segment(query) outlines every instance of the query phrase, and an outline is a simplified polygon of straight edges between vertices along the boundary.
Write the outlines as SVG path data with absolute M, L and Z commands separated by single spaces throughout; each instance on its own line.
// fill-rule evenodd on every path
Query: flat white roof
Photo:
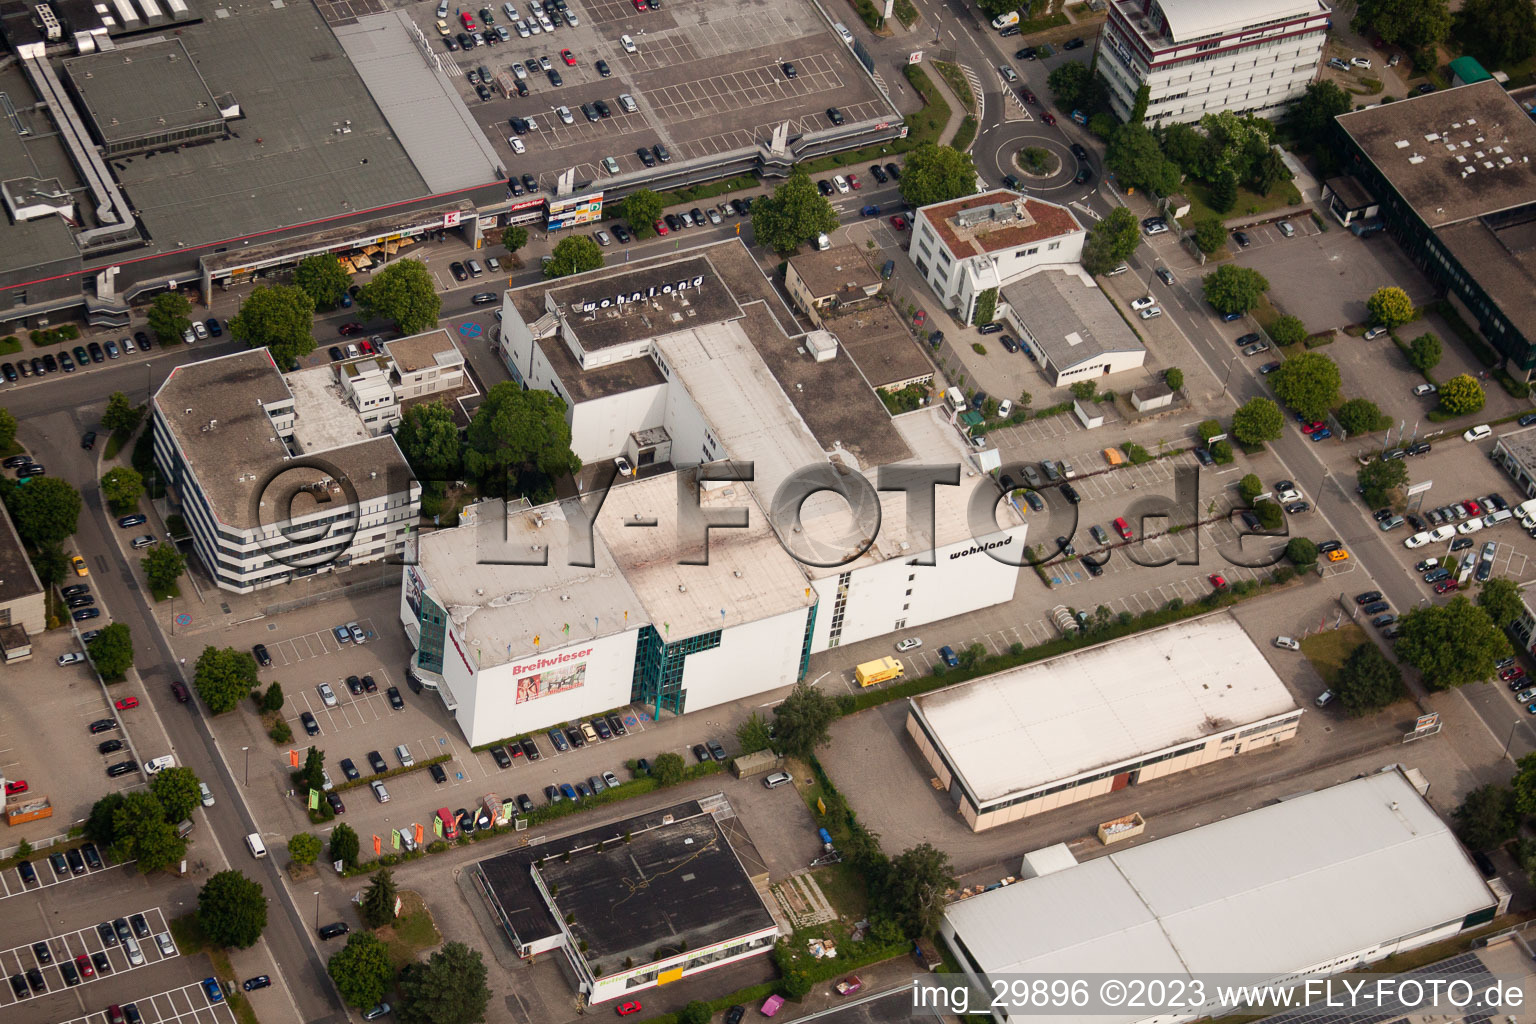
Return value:
M 945 917 L 987 974 L 1163 973 L 1185 976 L 1237 973 L 1278 977 L 1451 922 L 1493 905 L 1495 899 L 1446 825 L 1395 768 L 1275 804 L 1040 877 L 1025 880 L 949 905 Z M 1107 1024 L 1144 1019 L 1149 1012 L 1140 1010 L 1094 1018 Z
M 294 438 L 302 452 L 315 452 L 368 440 L 371 436 L 360 415 L 344 394 L 331 364 L 283 374 L 283 378 L 294 398 L 297 412 L 294 421 Z
M 1258 648 L 1230 615 L 1218 614 L 1189 620 L 1038 663 L 1015 668 L 911 700 L 911 705 L 979 805 L 1069 779 L 1118 763 L 1295 711 L 1295 701 Z
M 1207 36 L 1236 32 L 1249 27 L 1288 17 L 1297 17 L 1318 12 L 1322 7 L 1317 0 L 1247 0 L 1236 5 L 1229 0 L 1159 0 L 1158 6 L 1167 17 L 1173 39 L 1180 43 Z

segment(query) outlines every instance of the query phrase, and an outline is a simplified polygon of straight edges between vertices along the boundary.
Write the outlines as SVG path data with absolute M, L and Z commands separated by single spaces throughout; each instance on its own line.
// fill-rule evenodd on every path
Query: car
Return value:
M 354 762 L 349 758 L 340 760 L 339 765 L 346 781 L 357 781 L 361 776 Z
M 1332 562 L 1338 562 L 1347 561 L 1350 557 L 1349 553 L 1345 550 L 1341 548 L 1327 552 L 1327 559 Z
M 383 782 L 377 780 L 370 783 L 370 785 L 378 802 L 382 804 L 390 801 L 390 796 Z
M 1327 66 L 1330 68 L 1343 71 L 1349 71 L 1349 64 L 1342 59 L 1336 57 L 1328 59 Z
M 839 126 L 845 124 L 845 117 L 837 107 L 828 107 L 825 114 L 834 126 Z
M 1261 341 L 1245 347 L 1242 351 L 1242 355 L 1249 356 L 1268 350 L 1269 346 L 1266 342 Z
M 619 1004 L 615 1007 L 617 1015 L 622 1016 L 632 1015 L 641 1012 L 642 1006 L 640 1002 L 636 1001 L 627 1001 Z
M 1207 578 L 1213 588 L 1218 591 L 1223 591 L 1228 589 L 1228 583 L 1223 575 L 1219 574 L 1212 574 Z
M 248 992 L 268 987 L 272 984 L 269 975 L 262 974 L 248 979 L 243 983 L 242 987 L 244 991 Z
M 48 991 L 46 983 L 40 970 L 36 966 L 25 970 L 25 977 L 28 985 L 34 993 L 43 993 Z
M 389 1003 L 380 1003 L 366 1010 L 361 1016 L 364 1021 L 369 1021 L 376 1020 L 391 1013 L 392 1008 Z M 567 12 L 568 20 L 574 18 Z
M 15 997 L 19 1000 L 29 998 L 29 991 L 24 974 L 18 973 L 10 976 L 10 983 Z
M 86 660 L 86 656 L 82 652 L 69 652 L 59 655 L 56 660 L 56 664 L 60 667 L 81 663 Z
M 74 962 L 75 967 L 83 979 L 90 979 L 95 977 L 95 971 L 88 954 L 82 953 L 76 956 Z
M 1356 595 L 1354 599 L 1357 605 L 1364 606 L 1381 600 L 1383 595 L 1380 591 L 1372 590 Z
M 447 775 L 441 764 L 434 764 L 429 767 L 429 771 L 433 779 L 435 784 L 444 784 L 447 780 Z
M 345 813 L 345 807 L 344 803 L 339 795 L 333 791 L 326 791 L 325 798 L 333 813 L 339 815 Z
M 89 730 L 90 734 L 97 734 L 117 728 L 117 723 L 115 719 L 107 718 L 97 720 L 90 723 Z
M 70 557 L 70 565 L 75 574 L 80 577 L 89 577 L 89 571 L 83 558 L 77 554 Z
M 1436 583 L 1433 588 L 1436 594 L 1443 594 L 1458 589 L 1459 585 L 1459 581 L 1454 579 L 1447 579 Z
M 1162 310 L 1156 306 L 1141 310 L 1139 315 L 1142 320 L 1149 320 L 1158 317 L 1162 315 Z
M 567 66 L 574 66 L 578 63 L 570 49 L 563 49 L 558 53 Z
M 1331 430 L 1327 426 L 1314 432 L 1310 437 L 1314 442 L 1333 437 Z
M 1369 58 L 1356 56 L 1350 59 L 1349 63 L 1353 68 L 1368 69 L 1372 69 L 1372 62 Z
M 1157 300 L 1150 296 L 1146 296 L 1132 300 L 1131 307 L 1134 311 L 1139 311 L 1156 305 Z
M 1365 614 L 1374 615 L 1388 610 L 1390 607 L 1389 603 L 1385 601 L 1376 601 L 1368 604 L 1362 609 Z
M 317 685 L 317 690 L 325 707 L 332 708 L 338 706 L 338 700 L 331 686 L 327 683 L 322 683 Z
M 883 184 L 888 182 L 889 177 L 880 165 L 874 164 L 869 167 L 871 176 L 879 183 Z
M 308 711 L 303 711 L 300 716 L 301 723 L 306 733 L 311 736 L 315 736 L 320 734 L 320 729 L 317 721 L 314 715 Z
M 1081 48 L 1085 45 L 1085 41 L 1080 37 L 1075 37 L 1062 44 L 1061 48 L 1064 50 L 1071 50 Z
M 129 696 L 117 700 L 113 706 L 118 710 L 128 710 L 136 708 L 140 705 L 137 697 Z
M 1372 626 L 1379 629 L 1389 626 L 1397 621 L 1397 616 L 1392 613 L 1385 613 L 1377 616 L 1371 620 Z
M 782 72 L 787 79 L 795 79 L 797 76 L 797 70 L 795 66 L 792 62 L 783 62 L 780 66 Z
M 1140 222 L 1144 233 L 1150 236 L 1169 232 L 1165 218 L 1154 216 L 1145 218 Z
M 499 767 L 503 769 L 510 768 L 512 764 L 512 760 L 508 755 L 504 748 L 498 745 L 491 748 L 490 752 L 494 760 Z
M 84 858 L 87 865 L 90 870 L 101 870 L 104 866 L 103 861 L 94 843 L 86 843 L 80 849 L 81 853 Z
M 706 745 L 711 756 L 716 762 L 723 762 L 726 758 L 726 754 L 722 745 L 717 741 L 713 740 L 709 740 Z
M 100 617 L 100 610 L 96 608 L 79 608 L 71 613 L 71 617 L 73 621 L 86 621 Z
M 938 655 L 947 667 L 954 668 L 959 666 L 959 661 L 955 652 L 952 647 L 945 645 L 938 650 Z
M 1405 450 L 1406 455 L 1412 457 L 1428 453 L 1432 450 L 1432 446 L 1430 442 L 1424 441 L 1418 441 L 1408 446 Z
M 816 184 L 819 192 L 824 197 L 829 197 L 835 194 L 836 190 L 830 180 L 824 178 L 817 180 Z
M 380 774 L 387 771 L 387 763 L 378 750 L 372 750 L 367 754 L 367 759 L 374 774 Z
M 1232 237 L 1240 247 L 1245 248 L 1249 246 L 1251 241 L 1248 235 L 1242 231 L 1238 230 L 1232 232 Z

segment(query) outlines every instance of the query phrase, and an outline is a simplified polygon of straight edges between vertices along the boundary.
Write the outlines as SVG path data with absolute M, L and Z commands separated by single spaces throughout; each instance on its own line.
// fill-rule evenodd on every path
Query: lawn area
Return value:
M 812 874 L 823 893 L 843 920 L 857 921 L 865 918 L 868 908 L 867 891 L 863 877 L 849 864 L 845 862 L 814 869 Z
M 1214 216 L 1221 220 L 1226 217 L 1252 215 L 1301 203 L 1301 197 L 1293 183 L 1286 182 L 1276 186 L 1268 196 L 1256 194 L 1242 188 L 1238 189 L 1236 201 L 1226 214 L 1217 214 L 1208 206 L 1209 193 L 1208 186 L 1201 182 L 1190 179 L 1184 183 L 1183 193 L 1190 201 L 1190 212 L 1179 221 L 1187 228 L 1191 228 L 1204 217 Z
M 1302 652 L 1330 688 L 1334 686 L 1343 663 L 1350 653 L 1360 644 L 1370 642 L 1366 633 L 1359 625 L 1349 624 L 1338 629 L 1325 631 L 1301 640 Z
M 418 893 L 408 890 L 401 890 L 398 895 L 402 903 L 401 913 L 394 923 L 378 928 L 375 933 L 387 946 L 391 960 L 397 970 L 416 960 L 421 952 L 441 944 L 442 939 L 424 902 Z

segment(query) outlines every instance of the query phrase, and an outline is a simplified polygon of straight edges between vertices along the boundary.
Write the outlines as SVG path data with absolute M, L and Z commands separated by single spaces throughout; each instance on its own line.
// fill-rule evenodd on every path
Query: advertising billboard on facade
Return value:
M 512 673 L 516 683 L 515 703 L 520 704 L 585 686 L 587 666 L 586 661 L 594 649 L 588 648 L 538 657 L 526 662 L 512 664 Z
M 549 200 L 548 208 L 547 227 L 553 230 L 601 221 L 603 202 L 603 192 L 598 192 L 582 196 L 555 198 Z

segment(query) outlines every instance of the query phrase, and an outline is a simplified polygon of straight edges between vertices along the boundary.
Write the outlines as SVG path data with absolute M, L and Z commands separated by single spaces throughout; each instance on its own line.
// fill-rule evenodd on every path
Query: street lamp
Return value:
M 241 748 L 245 755 L 244 780 L 243 786 L 244 785 L 248 787 L 249 765 L 249 747 L 247 746 Z
M 315 890 L 314 895 L 316 899 L 315 910 L 315 926 L 318 930 L 319 924 L 320 898 L 320 892 Z

